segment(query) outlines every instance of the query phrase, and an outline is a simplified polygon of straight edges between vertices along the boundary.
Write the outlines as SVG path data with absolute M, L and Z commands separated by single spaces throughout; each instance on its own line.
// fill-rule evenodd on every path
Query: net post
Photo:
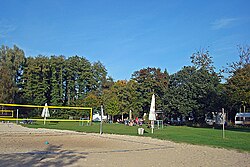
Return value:
M 18 114 L 19 110 L 17 108 L 17 117 L 16 124 L 18 124 L 18 116 L 19 112 Z
M 222 118 L 223 122 L 222 120 L 223 123 L 222 128 L 222 132 L 223 134 L 222 135 L 224 140 L 225 136 L 225 115 L 224 108 L 222 108 Z
M 90 126 L 92 123 L 92 108 L 90 108 Z
M 103 131 L 103 105 L 101 105 L 101 116 L 100 129 L 100 135 L 102 135 Z

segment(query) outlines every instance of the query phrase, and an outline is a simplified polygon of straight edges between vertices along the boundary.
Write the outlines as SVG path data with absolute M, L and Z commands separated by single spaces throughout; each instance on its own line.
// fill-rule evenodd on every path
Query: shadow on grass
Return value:
M 250 132 L 250 128 L 248 127 L 226 127 L 226 130 L 234 131 L 241 132 Z
M 231 131 L 242 132 L 250 132 L 250 127 L 232 126 L 225 126 L 225 130 Z M 197 128 L 201 128 L 216 129 L 221 130 L 222 128 L 222 124 L 221 126 L 219 125 L 212 126 L 206 125 L 197 125 L 199 126 L 195 125 L 186 125 L 189 127 Z
M 78 161 L 80 159 L 86 158 L 86 157 L 88 153 L 77 153 L 73 151 L 62 150 L 61 147 L 63 146 L 49 145 L 48 144 L 48 148 L 45 151 L 35 150 L 31 152 L 21 153 L 1 154 L 0 155 L 0 166 L 9 166 L 7 167 L 14 166 L 23 166 L 27 167 L 32 166 L 64 166 L 71 165 Z

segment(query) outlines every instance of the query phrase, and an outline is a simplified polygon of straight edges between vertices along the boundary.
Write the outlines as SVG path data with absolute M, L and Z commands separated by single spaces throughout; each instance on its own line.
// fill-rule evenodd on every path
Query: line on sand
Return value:
M 103 136 L 99 136 L 95 134 L 92 134 L 92 135 L 97 137 L 104 138 L 108 139 L 121 141 L 135 143 L 148 145 L 152 145 L 161 147 L 165 147 L 167 146 L 165 145 L 159 144 L 147 142 L 138 141 L 126 139 L 117 138 L 115 137 Z M 172 147 L 168 146 L 166 147 L 170 148 L 175 148 L 171 146 Z M 121 134 L 120 136 L 122 136 Z
M 156 150 L 161 150 L 171 148 L 175 148 L 173 147 L 166 146 L 164 147 L 146 148 L 138 149 L 123 149 L 113 150 L 97 151 L 84 152 L 70 151 L 59 152 L 47 151 L 38 151 L 22 153 L 14 153 L 16 154 L 26 155 L 24 154 L 32 155 L 50 155 L 48 154 L 52 155 L 73 154 L 84 154 L 82 155 L 91 154 L 95 154 L 112 153 L 118 153 L 135 152 L 145 151 Z

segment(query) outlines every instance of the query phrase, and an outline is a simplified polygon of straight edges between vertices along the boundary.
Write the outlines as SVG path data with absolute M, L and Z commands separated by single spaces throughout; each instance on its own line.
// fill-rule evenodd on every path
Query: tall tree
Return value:
M 150 106 L 151 97 L 153 93 L 155 93 L 157 98 L 156 107 L 158 110 L 162 110 L 163 108 L 163 97 L 168 88 L 169 77 L 167 71 L 161 72 L 161 69 L 159 68 L 152 68 L 148 67 L 135 72 L 132 75 L 132 80 L 133 80 L 138 83 L 138 92 L 141 92 L 141 100 L 143 112 L 149 112 Z M 144 113 L 140 113 L 141 117 L 143 114 Z
M 10 48 L 6 46 L 2 46 L 0 49 L 0 72 L 1 70 L 0 77 L 0 82 L 2 86 L 1 85 L 0 92 L 0 100 L 4 103 L 12 103 L 20 101 L 19 90 L 21 80 L 20 80 L 22 73 L 23 64 L 25 60 L 24 52 L 16 46 L 14 44 L 14 48 Z
M 245 67 L 250 64 L 250 46 L 238 46 L 239 60 L 239 61 L 234 62 L 226 64 L 229 66 L 225 68 L 222 71 L 222 72 L 229 73 L 229 78 L 238 70 Z
M 51 56 L 50 61 L 50 74 L 49 79 L 50 77 L 50 86 L 49 84 L 50 90 L 50 97 L 49 95 L 51 105 L 57 105 L 62 106 L 65 102 L 65 88 L 64 84 L 65 72 L 64 70 L 65 66 L 65 58 L 62 56 Z
M 112 91 L 116 96 L 118 100 L 119 110 L 121 112 L 128 112 L 129 110 L 128 106 L 129 104 L 128 97 L 128 93 L 129 93 L 126 88 L 127 82 L 126 80 L 118 80 L 118 81 L 114 83 L 114 84 L 111 88 Z
M 92 83 L 93 79 L 93 74 L 91 70 L 91 63 L 86 59 L 82 57 L 77 56 L 73 56 L 66 60 L 65 73 L 65 80 L 66 96 L 65 94 L 67 105 L 75 105 L 77 100 L 85 97 L 87 93 L 91 91 L 92 90 L 92 86 L 94 86 L 94 83 Z
M 103 92 L 102 96 L 101 97 L 101 102 L 104 106 L 105 114 L 111 115 L 113 120 L 114 117 L 113 116 L 120 114 L 119 101 L 117 96 L 114 92 L 113 90 L 109 89 L 105 89 Z
M 215 67 L 213 65 L 212 57 L 207 49 L 202 48 L 202 49 L 199 50 L 191 55 L 191 61 L 196 68 L 197 69 L 203 68 L 212 73 L 214 72 Z
M 107 71 L 103 64 L 102 63 L 98 61 L 99 62 L 94 62 L 92 66 L 92 70 L 93 76 L 92 81 L 91 81 L 93 86 L 92 87 L 93 90 L 97 90 L 100 94 L 101 93 L 103 85 L 107 82 Z
M 165 98 L 165 103 L 166 109 L 170 115 L 181 116 L 187 116 L 191 113 L 195 117 L 195 121 L 203 122 L 205 114 L 211 112 L 215 111 L 219 111 L 221 105 L 217 102 L 221 99 L 218 97 L 222 96 L 219 85 L 220 81 L 219 75 L 214 71 L 215 67 L 213 65 L 212 57 L 207 49 L 202 49 L 192 54 L 191 59 L 193 66 L 184 67 L 176 73 L 170 76 L 170 83 L 169 92 L 166 93 Z
M 235 62 L 226 64 L 229 65 L 221 71 L 228 74 L 229 74 L 227 81 L 225 84 L 226 91 L 227 97 L 226 103 L 228 107 L 227 107 L 229 111 L 229 119 L 234 120 L 234 117 L 237 112 L 242 112 L 248 110 L 249 110 L 250 104 L 250 100 L 249 102 L 250 96 L 250 71 L 250 47 L 248 46 L 238 46 L 239 60 Z
M 232 118 L 236 113 L 237 112 L 249 111 L 250 103 L 250 64 L 246 65 L 242 68 L 239 69 L 234 72 L 233 76 L 228 79 L 226 84 L 228 99 L 230 103 L 229 106 L 230 114 Z
M 218 111 L 220 106 L 215 105 L 218 103 L 213 103 L 218 100 L 217 95 L 217 87 L 219 84 L 219 78 L 215 75 L 211 75 L 206 69 L 202 68 L 198 70 L 194 67 L 190 66 L 186 66 L 188 67 L 183 67 L 183 69 L 174 74 L 170 76 L 170 83 L 169 92 L 165 96 L 165 103 L 167 107 L 166 109 L 170 114 L 180 116 L 188 116 L 191 112 L 195 117 L 197 122 L 200 119 L 204 121 L 203 117 L 207 112 Z
M 119 107 L 119 103 L 117 97 L 113 96 L 115 97 L 113 97 L 107 100 L 109 101 L 106 102 L 105 109 L 107 114 L 112 116 L 112 120 L 114 120 L 114 116 L 119 114 L 120 112 Z
M 169 91 L 165 94 L 164 98 L 165 106 L 165 110 L 171 115 L 175 114 L 176 115 L 183 115 L 187 116 L 189 113 L 194 111 L 198 109 L 199 105 L 197 101 L 198 91 L 197 94 L 195 88 L 196 86 L 194 76 L 196 72 L 196 71 L 195 67 L 191 67 L 190 66 L 186 67 L 183 67 L 183 69 L 174 74 L 170 76 L 170 80 Z
M 26 66 L 25 64 L 22 80 L 23 78 L 23 85 L 22 83 L 23 88 L 22 90 L 24 98 L 25 98 L 25 103 L 27 103 L 39 105 L 43 105 L 50 102 L 50 77 L 49 79 L 50 73 L 50 69 L 49 58 L 41 55 L 38 55 L 40 56 L 34 58 L 32 57 L 27 58 Z
M 10 76 L 12 76 L 10 69 L 5 65 L 1 65 L 0 70 L 0 86 L 1 84 L 0 91 L 0 102 L 3 103 L 13 103 L 14 100 L 13 95 L 15 92 L 15 88 L 16 88 L 14 84 L 12 79 L 14 79 Z
M 136 116 L 142 116 L 142 111 L 143 113 L 142 107 L 143 103 L 142 105 L 142 99 L 141 95 L 142 93 L 138 91 L 139 89 L 139 85 L 136 81 L 132 80 L 128 81 L 126 85 L 127 95 L 128 106 L 126 108 L 128 109 L 126 109 L 127 111 L 132 110 L 135 117 Z

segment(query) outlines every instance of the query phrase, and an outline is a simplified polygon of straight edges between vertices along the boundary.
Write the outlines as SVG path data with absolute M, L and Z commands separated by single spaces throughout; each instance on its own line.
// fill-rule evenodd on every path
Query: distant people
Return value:
M 139 121 L 139 126 L 142 126 L 142 121 Z
M 128 119 L 124 119 L 124 124 L 127 125 L 128 125 L 129 122 Z
M 137 124 L 139 124 L 138 120 L 139 120 L 137 116 L 135 122 Z
M 123 123 L 122 119 L 119 119 L 118 117 L 117 122 L 118 123 Z
M 132 119 L 129 123 L 129 126 L 134 126 L 134 121 Z

